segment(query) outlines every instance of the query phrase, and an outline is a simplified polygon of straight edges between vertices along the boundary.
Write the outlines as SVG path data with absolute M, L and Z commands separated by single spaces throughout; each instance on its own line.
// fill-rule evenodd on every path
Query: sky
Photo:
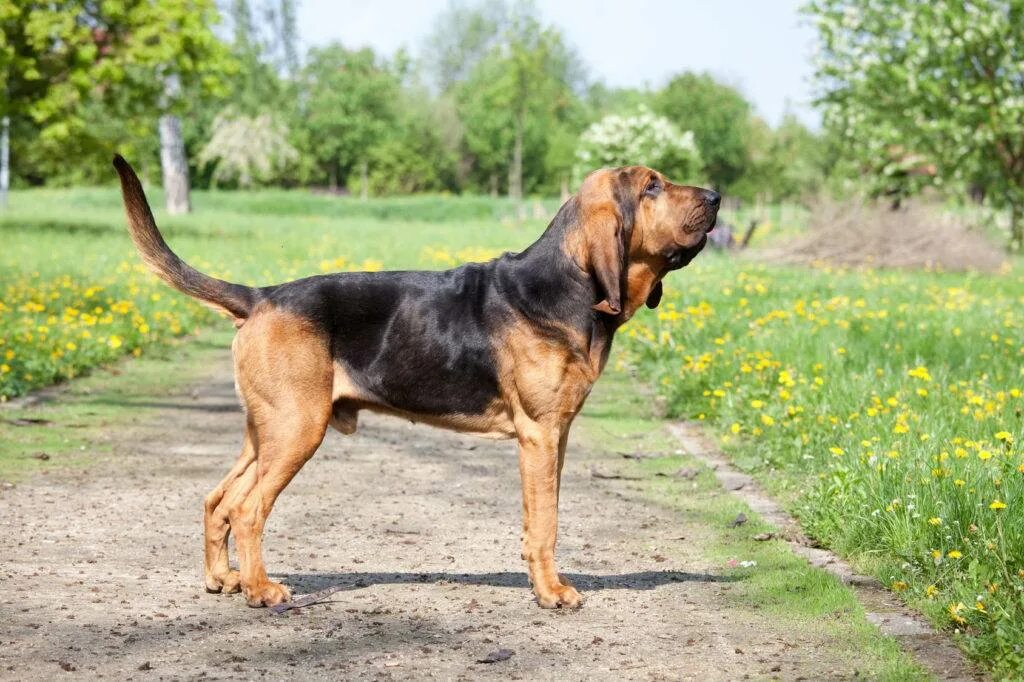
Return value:
M 738 88 L 753 102 L 759 115 L 774 126 L 788 109 L 813 128 L 819 125 L 819 117 L 809 104 L 813 31 L 798 11 L 804 0 L 662 0 L 658 3 L 647 0 L 536 0 L 543 20 L 559 27 L 587 65 L 590 77 L 618 87 L 660 87 L 675 73 L 683 70 L 706 71 Z M 305 46 L 321 45 L 336 40 L 351 48 L 367 46 L 388 55 L 404 45 L 415 55 L 450 0 L 392 0 L 385 2 L 338 0 L 300 0 L 299 31 Z

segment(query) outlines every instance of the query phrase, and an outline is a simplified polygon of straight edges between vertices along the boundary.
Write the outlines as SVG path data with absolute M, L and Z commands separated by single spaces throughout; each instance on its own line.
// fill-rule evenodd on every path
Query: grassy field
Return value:
M 1008 675 L 1024 669 L 1024 371 L 1024 277 L 1019 267 L 998 275 L 771 268 L 710 255 L 679 275 L 657 314 L 640 315 L 621 332 L 624 342 L 617 359 L 637 366 L 663 396 L 671 416 L 703 420 L 735 460 L 789 502 L 809 532 L 876 575 L 943 626 L 958 632 L 971 655 Z
M 614 362 L 638 368 L 665 400 L 670 415 L 702 419 L 736 461 L 784 498 L 813 535 L 874 573 L 944 627 L 957 631 L 969 653 L 1005 674 L 1024 669 L 1024 417 L 1024 275 L 1019 265 L 997 275 L 776 268 L 706 253 L 691 267 L 670 277 L 661 309 L 641 313 L 621 334 Z M 209 325 L 217 316 L 143 273 L 128 239 L 116 189 L 14 192 L 10 210 L 0 216 L 0 401 L 134 354 L 161 359 L 171 345 Z M 526 246 L 543 229 L 546 219 L 511 220 L 511 206 L 497 199 L 428 197 L 365 202 L 286 192 L 195 194 L 196 214 L 180 219 L 156 215 L 173 249 L 202 270 L 249 284 L 266 284 L 327 271 L 386 268 L 440 268 Z M 771 216 L 760 237 L 774 241 L 805 217 L 795 210 Z M 35 446 L 5 435 L 1 440 L 20 452 Z M 537 213 L 551 215 L 552 203 Z

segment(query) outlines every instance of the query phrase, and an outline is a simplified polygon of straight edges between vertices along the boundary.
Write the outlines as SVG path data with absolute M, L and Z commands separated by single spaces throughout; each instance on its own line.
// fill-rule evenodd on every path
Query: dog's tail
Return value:
M 119 175 L 130 234 L 143 260 L 150 269 L 172 287 L 203 302 L 212 308 L 227 312 L 239 322 L 248 318 L 259 299 L 257 290 L 247 286 L 226 282 L 201 273 L 183 261 L 169 248 L 158 229 L 138 177 L 130 165 L 119 155 L 114 155 L 113 164 Z

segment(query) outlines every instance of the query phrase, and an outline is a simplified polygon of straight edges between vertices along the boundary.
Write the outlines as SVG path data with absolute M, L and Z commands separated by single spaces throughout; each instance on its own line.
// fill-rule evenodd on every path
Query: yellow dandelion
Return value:
M 927 520 L 929 524 L 934 526 L 938 526 L 942 524 L 942 519 L 939 517 L 932 517 Z
M 1008 506 L 1005 503 L 998 499 L 997 499 L 990 503 L 989 508 L 993 510 L 999 510 L 1004 509 Z
M 925 382 L 931 382 L 932 378 L 926 367 L 923 366 L 919 366 L 907 372 L 909 376 Z

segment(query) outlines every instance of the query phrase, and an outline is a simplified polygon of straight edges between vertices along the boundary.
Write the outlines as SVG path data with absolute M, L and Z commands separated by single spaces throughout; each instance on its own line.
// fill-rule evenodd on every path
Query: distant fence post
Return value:
M 0 122 L 0 208 L 6 209 L 8 202 L 9 178 L 9 116 L 4 116 Z

